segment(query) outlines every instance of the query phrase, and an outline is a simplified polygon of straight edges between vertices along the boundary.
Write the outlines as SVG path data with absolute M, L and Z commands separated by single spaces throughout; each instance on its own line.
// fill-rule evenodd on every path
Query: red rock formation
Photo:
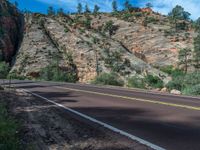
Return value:
M 3 56 L 2 56 L 4 61 L 5 60 L 6 62 L 10 62 L 12 61 L 12 57 L 15 55 L 19 45 L 20 41 L 20 40 L 22 37 L 21 30 L 23 26 L 23 18 L 22 16 L 15 7 L 5 0 L 0 0 L 0 26 L 2 33 L 0 36 L 0 51 L 2 52 Z

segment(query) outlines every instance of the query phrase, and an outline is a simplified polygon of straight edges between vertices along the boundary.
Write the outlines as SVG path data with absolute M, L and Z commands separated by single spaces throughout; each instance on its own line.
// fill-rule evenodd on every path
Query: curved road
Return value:
M 178 96 L 167 94 L 156 93 L 139 90 L 129 89 L 114 87 L 106 87 L 89 85 L 79 84 L 58 83 L 48 82 L 20 81 L 16 80 L 11 82 L 15 87 L 25 89 L 44 97 L 77 111 L 92 117 L 103 122 L 150 142 L 166 149 L 173 150 L 200 150 L 200 97 L 194 97 Z

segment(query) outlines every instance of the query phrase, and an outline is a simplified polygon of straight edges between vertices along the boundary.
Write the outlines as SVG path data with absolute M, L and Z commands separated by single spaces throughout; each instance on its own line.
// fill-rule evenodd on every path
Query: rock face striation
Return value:
M 100 72 L 114 72 L 118 74 L 120 78 L 126 81 L 130 77 L 136 75 L 143 77 L 149 74 L 157 76 L 165 82 L 169 81 L 168 75 L 162 72 L 158 68 L 164 66 L 172 65 L 176 66 L 178 58 L 178 51 L 182 48 L 188 47 L 192 48 L 193 38 L 195 36 L 194 31 L 190 29 L 178 32 L 172 34 L 171 26 L 168 18 L 159 14 L 141 9 L 140 12 L 133 12 L 128 18 L 122 13 L 120 17 L 109 13 L 89 14 L 59 15 L 50 16 L 35 13 L 26 13 L 22 16 L 16 8 L 4 0 L 0 0 L 1 13 L 0 20 L 0 53 L 1 58 L 8 62 L 13 62 L 11 72 L 19 76 L 24 76 L 32 78 L 36 78 L 40 76 L 41 70 L 54 62 L 63 70 L 77 74 L 79 82 L 88 82 L 94 79 Z M 150 21 L 144 25 L 145 19 L 152 17 Z

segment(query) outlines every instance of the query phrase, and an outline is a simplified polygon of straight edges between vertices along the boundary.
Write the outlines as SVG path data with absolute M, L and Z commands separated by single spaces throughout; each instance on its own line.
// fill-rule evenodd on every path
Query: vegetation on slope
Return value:
M 8 110 L 6 103 L 5 104 L 6 100 L 7 99 L 3 99 L 1 96 L 0 99 L 0 149 L 5 150 L 19 150 L 20 148 L 20 141 L 18 137 L 17 133 L 19 129 L 19 125 L 16 121 L 16 120 L 12 118 L 9 114 L 7 108 Z

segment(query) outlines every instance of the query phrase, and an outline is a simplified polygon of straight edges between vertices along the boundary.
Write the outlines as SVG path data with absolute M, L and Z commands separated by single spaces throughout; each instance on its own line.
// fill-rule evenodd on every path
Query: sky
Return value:
M 77 4 L 80 2 L 84 5 L 87 4 L 92 9 L 94 6 L 96 4 L 101 7 L 101 11 L 106 12 L 110 12 L 112 9 L 112 0 L 9 0 L 12 2 L 17 1 L 19 5 L 18 5 L 21 10 L 28 10 L 34 12 L 46 13 L 49 6 L 53 6 L 55 9 L 62 8 L 67 12 L 72 12 L 76 11 Z M 174 7 L 177 5 L 180 5 L 185 8 L 185 10 L 191 13 L 191 18 L 193 19 L 197 19 L 200 15 L 200 5 L 199 0 L 129 0 L 132 5 L 135 6 L 140 7 L 144 7 L 147 2 L 151 2 L 153 5 L 153 10 L 160 13 L 164 14 L 168 14 L 172 9 Z M 118 5 L 119 9 L 123 9 L 123 4 L 125 0 L 117 0 Z

